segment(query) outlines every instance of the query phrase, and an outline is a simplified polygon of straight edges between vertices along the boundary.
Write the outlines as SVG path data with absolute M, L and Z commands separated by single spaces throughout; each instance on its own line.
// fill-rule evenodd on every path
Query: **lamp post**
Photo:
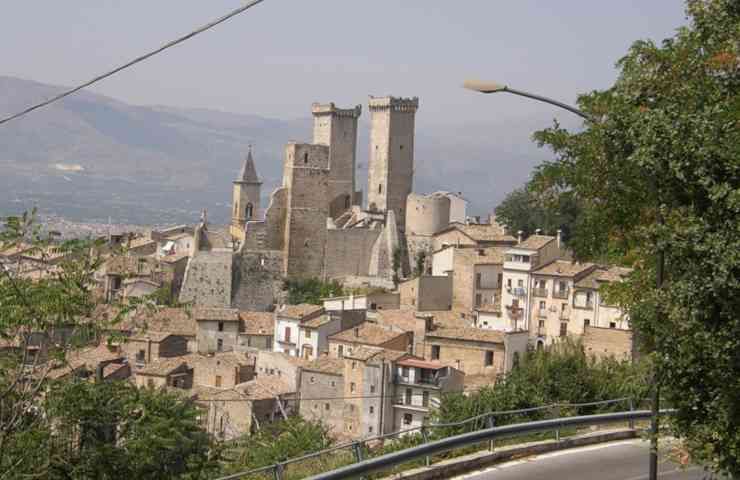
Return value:
M 513 94 L 553 105 L 575 114 L 589 121 L 597 123 L 598 119 L 575 107 L 547 97 L 511 88 L 506 85 L 488 81 L 466 80 L 462 86 L 467 89 L 486 94 L 504 92 Z M 649 460 L 649 480 L 657 480 L 658 443 L 659 387 L 659 375 L 654 374 L 654 386 L 652 390 L 651 407 L 652 411 L 651 424 L 651 444 Z M 659 290 L 662 286 L 665 261 L 663 248 L 658 246 L 656 265 L 656 285 Z M 663 214 L 658 206 L 658 222 L 660 226 L 664 224 Z M 662 312 L 659 307 L 655 316 L 659 323 Z M 656 185 L 656 195 L 658 190 Z

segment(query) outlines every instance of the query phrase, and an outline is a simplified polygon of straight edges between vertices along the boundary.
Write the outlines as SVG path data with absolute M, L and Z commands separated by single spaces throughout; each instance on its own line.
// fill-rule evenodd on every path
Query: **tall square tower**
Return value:
M 369 211 L 384 211 L 393 210 L 399 229 L 405 231 L 405 210 L 407 197 L 413 190 L 415 114 L 418 108 L 418 98 L 376 97 L 369 98 L 369 107 L 371 114 L 371 124 L 368 187 L 367 194 Z
M 356 154 L 358 117 L 361 113 L 361 105 L 348 109 L 337 108 L 334 103 L 323 104 L 315 103 L 311 106 L 314 120 L 313 139 L 313 144 L 329 146 L 329 177 L 328 191 L 330 210 L 330 216 L 335 217 L 351 207 L 355 191 Z

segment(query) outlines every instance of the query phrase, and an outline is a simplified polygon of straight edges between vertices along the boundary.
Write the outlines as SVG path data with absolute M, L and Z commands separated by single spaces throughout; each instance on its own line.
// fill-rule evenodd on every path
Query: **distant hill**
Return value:
M 36 203 L 43 211 L 77 220 L 106 221 L 110 215 L 115 223 L 175 223 L 196 221 L 201 208 L 208 208 L 210 219 L 221 224 L 228 221 L 231 184 L 249 144 L 253 143 L 259 174 L 264 180 L 263 195 L 267 196 L 280 181 L 283 145 L 290 140 L 310 141 L 312 127 L 310 118 L 287 120 L 209 110 L 153 106 L 134 106 L 97 94 L 82 92 L 0 128 L 0 214 L 13 213 Z M 515 135 L 502 135 L 496 151 L 491 151 L 489 126 L 469 126 L 453 135 L 440 133 L 451 131 L 444 127 L 417 128 L 416 171 L 415 191 L 424 192 L 443 188 L 463 192 L 470 198 L 474 210 L 488 211 L 510 190 L 522 182 L 537 159 L 542 158 L 526 139 L 536 125 L 517 129 Z M 59 93 L 63 88 L 22 79 L 0 76 L 0 115 L 6 115 Z M 358 185 L 365 189 L 368 129 L 365 111 L 358 150 Z M 306 103 L 308 109 L 312 100 L 308 91 Z

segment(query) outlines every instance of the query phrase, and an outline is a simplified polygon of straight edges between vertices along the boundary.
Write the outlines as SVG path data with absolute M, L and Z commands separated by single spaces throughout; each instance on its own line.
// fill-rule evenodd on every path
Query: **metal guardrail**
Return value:
M 481 422 L 482 426 L 493 427 L 497 416 L 524 414 L 547 410 L 559 412 L 561 408 L 575 408 L 599 406 L 628 402 L 630 411 L 620 413 L 627 414 L 635 413 L 633 400 L 630 396 L 617 399 L 580 403 L 555 403 L 542 406 L 511 410 L 490 412 L 485 413 L 457 422 L 430 424 L 392 432 L 338 445 L 299 457 L 288 459 L 282 462 L 218 478 L 217 480 L 234 480 L 241 479 L 262 473 L 272 472 L 273 477 L 278 480 L 283 478 L 283 473 L 289 465 L 317 458 L 317 457 L 344 449 L 352 449 L 356 462 L 363 462 L 363 448 L 366 443 L 382 441 L 407 434 L 416 432 L 420 433 L 426 445 L 431 445 L 428 443 L 430 431 L 443 428 L 459 427 L 476 422 Z M 561 426 L 558 422 L 573 418 L 585 418 L 583 417 L 565 417 L 543 421 L 548 422 L 554 422 L 553 426 L 535 431 L 554 430 L 558 440 Z M 427 456 L 427 465 L 431 464 L 427 453 L 419 456 Z M 528 429 L 511 434 L 531 432 Z M 627 418 L 632 428 L 634 419 Z M 529 423 L 507 425 L 506 427 L 517 425 L 525 425 Z M 326 477 L 330 478 L 348 478 L 346 477 Z M 493 443 L 489 446 L 492 450 Z M 324 478 L 320 476 L 312 478 Z M 446 440 L 457 437 L 450 437 Z
M 447 451 L 508 436 L 546 431 L 565 427 L 594 425 L 624 421 L 631 421 L 650 418 L 653 413 L 649 410 L 634 411 L 600 414 L 545 420 L 494 427 L 467 433 L 434 441 L 415 447 L 391 453 L 375 458 L 366 460 L 308 478 L 308 480 L 335 480 L 359 477 L 422 457 L 427 457 Z M 663 410 L 660 414 L 670 414 L 675 410 Z

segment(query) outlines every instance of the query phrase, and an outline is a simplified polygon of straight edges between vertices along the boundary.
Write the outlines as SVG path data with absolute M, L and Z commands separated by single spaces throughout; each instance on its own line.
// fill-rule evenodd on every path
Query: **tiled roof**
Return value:
M 194 316 L 192 312 L 185 308 L 179 308 L 165 307 L 152 311 L 148 309 L 143 309 L 136 313 L 133 319 L 127 323 L 130 327 L 145 331 L 167 332 L 175 335 L 186 336 L 196 336 L 197 324 Z
M 437 370 L 445 367 L 445 365 L 438 361 L 432 360 L 427 360 L 417 357 L 407 356 L 406 358 L 402 358 L 397 361 L 397 364 L 401 366 L 415 367 L 427 369 L 432 369 Z
M 274 334 L 275 316 L 273 312 L 260 312 L 240 311 L 239 316 L 241 323 L 240 332 L 247 335 L 261 335 L 270 336 Z
M 222 321 L 239 321 L 240 318 L 238 309 L 230 308 L 198 307 L 193 309 L 193 315 L 198 322 L 198 320 L 215 321 L 213 320 Z
M 247 382 L 236 385 L 233 390 L 239 391 L 248 398 L 254 400 L 259 400 L 276 398 L 280 395 L 290 393 L 294 393 L 283 380 L 276 376 L 263 376 Z
M 300 304 L 298 305 L 284 305 L 278 312 L 278 316 L 296 319 L 302 319 L 305 317 L 313 315 L 323 311 L 323 306 L 310 304 Z
M 504 258 L 504 251 L 510 247 L 488 247 L 484 248 L 468 247 L 460 247 L 455 249 L 455 261 L 462 261 L 468 264 L 474 265 L 489 264 L 495 264 L 493 265 L 503 264 Z
M 403 333 L 391 331 L 390 329 L 369 322 L 365 322 L 360 325 L 329 336 L 330 340 L 369 345 L 376 345 L 380 346 L 404 334 Z
M 186 356 L 167 358 L 162 358 L 149 364 L 137 371 L 137 375 L 167 376 L 173 371 L 183 365 L 188 366 L 187 358 L 187 354 Z
M 95 347 L 81 349 L 68 352 L 67 357 L 67 363 L 74 369 L 85 367 L 91 370 L 97 368 L 98 363 L 118 359 L 124 356 L 114 348 L 109 348 L 104 342 Z
M 155 331 L 147 330 L 136 334 L 130 337 L 129 340 L 134 341 L 150 341 L 158 343 L 173 335 L 168 332 L 161 332 Z
M 504 234 L 500 226 L 493 224 L 469 224 L 465 225 L 457 225 L 457 228 L 476 241 L 482 241 L 511 242 L 516 242 L 516 240 L 513 236 Z
M 575 277 L 585 273 L 594 268 L 596 264 L 590 263 L 578 263 L 562 260 L 555 260 L 535 270 L 534 273 L 538 275 L 546 275 L 562 277 Z
M 513 248 L 517 248 L 535 250 L 539 250 L 550 242 L 556 240 L 556 237 L 544 235 L 530 235 L 527 239 L 520 243 L 514 246 Z
M 362 361 L 366 361 L 380 354 L 384 349 L 379 347 L 367 346 L 360 346 L 358 347 L 353 347 L 351 352 L 345 352 L 344 355 L 347 358 L 354 359 Z
M 413 331 L 417 322 L 417 312 L 412 309 L 397 309 L 393 310 L 378 310 L 376 313 L 378 324 L 395 327 L 405 331 Z
M 128 365 L 127 364 L 121 363 L 108 363 L 103 369 L 103 378 L 107 378 L 123 368 L 124 368 Z
M 321 357 L 314 360 L 304 366 L 303 369 L 306 370 L 319 372 L 337 375 L 341 375 L 344 371 L 344 361 L 341 359 L 326 357 Z
M 493 330 L 486 330 L 473 327 L 467 327 L 465 328 L 440 328 L 427 333 L 427 338 L 431 337 L 452 339 L 470 341 L 475 341 L 493 343 L 503 343 L 504 339 L 504 332 Z
M 301 324 L 303 327 L 318 328 L 327 323 L 332 322 L 333 318 L 327 314 L 323 314 L 313 318 Z
M 431 315 L 433 319 L 433 324 L 438 327 L 449 328 L 456 328 L 473 326 L 473 313 L 460 310 L 441 310 L 439 311 L 426 311 L 416 313 L 420 317 L 424 317 L 428 315 Z M 462 314 L 466 314 L 466 318 L 463 318 Z

